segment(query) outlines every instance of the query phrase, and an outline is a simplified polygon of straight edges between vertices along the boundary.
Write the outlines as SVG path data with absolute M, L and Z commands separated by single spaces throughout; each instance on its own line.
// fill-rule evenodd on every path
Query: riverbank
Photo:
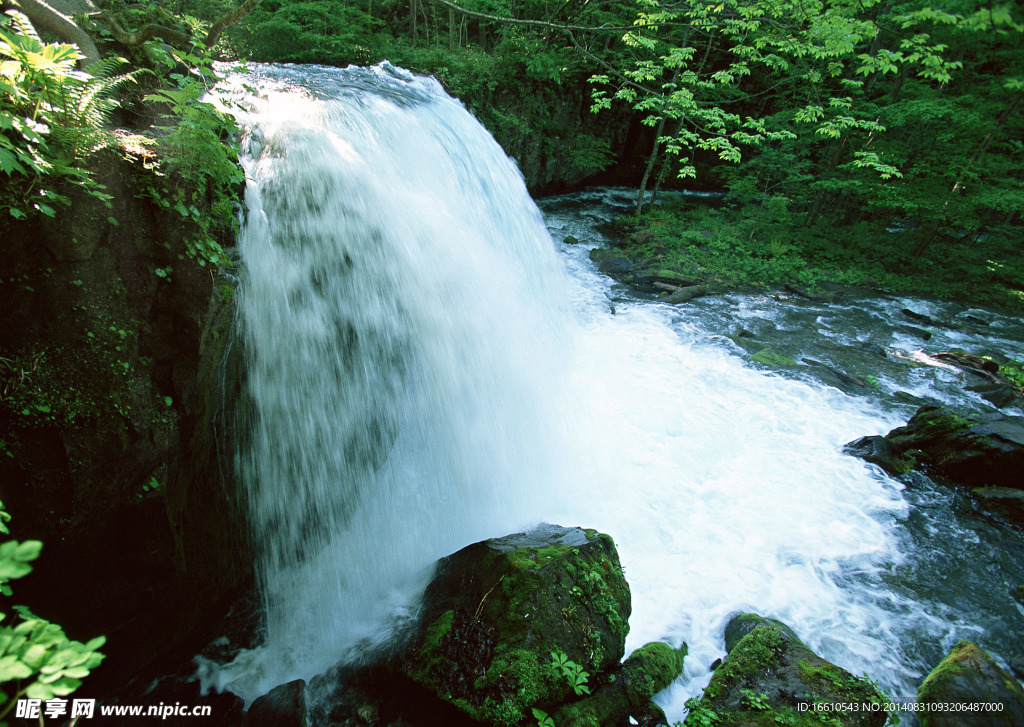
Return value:
M 713 290 L 760 289 L 783 286 L 827 301 L 829 285 L 856 286 L 884 293 L 958 301 L 968 305 L 990 307 L 1017 313 L 1024 312 L 1024 267 L 1010 237 L 987 237 L 982 247 L 973 237 L 951 238 L 938 236 L 923 247 L 922 237 L 909 227 L 872 220 L 836 227 L 797 225 L 796 221 L 763 223 L 761 202 L 740 203 L 737 199 L 668 193 L 658 205 L 647 205 L 642 215 L 622 214 L 613 224 L 612 244 L 635 262 L 679 271 Z

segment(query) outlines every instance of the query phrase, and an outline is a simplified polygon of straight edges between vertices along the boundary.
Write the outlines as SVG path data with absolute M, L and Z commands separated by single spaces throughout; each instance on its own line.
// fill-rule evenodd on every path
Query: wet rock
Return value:
M 892 474 L 902 474 L 912 469 L 915 463 L 912 458 L 901 455 L 889 442 L 885 437 L 878 435 L 861 438 L 846 444 L 842 450 L 846 453 L 858 457 L 870 463 L 875 464 Z
M 305 680 L 297 680 L 280 685 L 255 701 L 248 710 L 242 723 L 242 727 L 303 727 L 307 726 L 306 685 Z
M 745 725 L 796 724 L 801 715 L 816 716 L 815 705 L 837 705 L 826 714 L 835 725 L 880 727 L 888 718 L 884 710 L 863 709 L 863 705 L 884 703 L 883 697 L 873 685 L 824 660 L 804 645 L 791 629 L 779 621 L 748 613 L 732 618 L 726 630 L 726 647 L 729 653 L 714 674 L 700 701 L 691 711 L 685 723 L 690 726 L 701 724 L 713 715 L 721 727 Z M 839 707 L 844 704 L 861 704 L 859 711 L 844 710 Z
M 909 309 L 902 309 L 901 312 L 906 318 L 920 324 L 931 326 L 937 325 L 936 321 L 927 315 L 918 313 Z
M 975 643 L 962 641 L 953 647 L 949 654 L 928 676 L 918 689 L 918 701 L 921 706 L 932 708 L 918 712 L 922 727 L 1009 727 L 1024 724 L 1024 690 L 1016 680 L 996 663 L 987 652 Z M 1001 711 L 985 710 L 985 705 L 1002 705 Z M 940 709 L 938 705 L 960 706 L 960 709 Z M 975 709 L 962 709 L 970 705 L 976 705 Z
M 574 245 L 579 243 L 579 239 L 572 235 L 566 235 L 562 241 L 566 244 Z
M 623 655 L 630 611 L 630 595 L 612 538 L 594 531 L 545 525 L 529 532 L 476 543 L 439 562 L 436 576 L 425 593 L 422 619 L 418 634 L 396 659 L 393 668 L 473 719 L 492 725 L 512 725 L 529 716 L 534 706 L 549 712 L 576 696 L 574 688 L 584 672 L 592 684 L 599 675 L 615 668 Z
M 688 301 L 694 298 L 707 295 L 707 288 L 703 285 L 694 285 L 682 288 L 675 292 L 671 293 L 661 301 L 670 304 L 677 304 Z
M 980 507 L 989 512 L 1000 515 L 1024 527 L 1024 489 L 1000 487 L 987 487 L 972 489 L 972 495 L 978 503 Z
M 904 325 L 894 326 L 894 332 L 900 333 L 914 337 L 924 341 L 930 340 L 932 336 L 931 332 L 923 329 Z
M 618 250 L 606 248 L 593 248 L 589 254 L 589 258 L 598 265 L 599 272 L 617 279 L 628 276 L 634 271 L 634 263 L 626 254 Z
M 994 406 L 1000 408 L 1004 408 L 1016 405 L 1020 403 L 1020 395 L 1012 385 L 1006 383 L 990 382 L 985 382 L 968 386 L 967 390 L 975 392 Z
M 763 348 L 750 357 L 750 361 L 772 369 L 789 368 L 795 368 L 800 365 L 794 360 L 769 348 Z
M 648 724 L 656 723 L 664 717 L 656 713 L 649 701 L 654 695 L 666 688 L 682 673 L 686 647 L 677 650 L 664 643 L 655 642 L 647 644 L 636 651 L 626 660 L 612 681 L 596 690 L 592 695 L 561 708 L 552 716 L 557 727 L 598 727 L 624 724 L 631 716 L 637 724 L 646 717 Z
M 840 369 L 820 361 L 803 357 L 802 362 L 816 368 L 815 374 L 827 383 L 832 383 L 842 390 L 848 393 L 852 391 L 862 391 L 869 387 L 868 379 L 846 373 Z
M 945 407 L 924 406 L 904 426 L 893 430 L 884 437 L 897 456 L 893 458 L 881 458 L 877 463 L 893 474 L 902 474 L 911 468 L 905 458 L 912 457 L 916 466 L 921 465 L 957 484 L 973 488 L 986 487 L 1024 488 L 1024 417 L 1014 417 L 998 414 L 965 415 Z M 863 439 L 848 445 L 852 454 L 864 450 Z M 870 453 L 879 451 L 873 444 Z
M 1024 487 L 1024 418 L 998 414 L 964 415 L 946 407 L 921 407 L 907 425 L 887 433 L 886 438 L 895 449 L 902 453 L 914 450 L 922 451 L 921 460 L 930 469 L 958 484 L 970 487 Z

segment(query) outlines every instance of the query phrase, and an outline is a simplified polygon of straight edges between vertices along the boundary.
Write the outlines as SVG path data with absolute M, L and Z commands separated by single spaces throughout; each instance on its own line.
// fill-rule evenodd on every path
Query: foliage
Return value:
M 67 638 L 61 627 L 36 616 L 23 606 L 13 606 L 17 619 L 8 621 L 6 613 L 0 613 L 0 715 L 0 725 L 21 697 L 45 700 L 68 695 L 80 686 L 82 680 L 105 658 L 98 650 L 105 642 L 105 637 L 97 637 L 84 644 Z M 10 581 L 23 577 L 32 571 L 31 562 L 37 559 L 43 546 L 41 542 L 32 540 L 21 542 L 11 540 L 0 544 L 0 596 L 11 597 Z M 0 533 L 9 534 L 6 523 L 10 518 L 0 502 Z
M 54 217 L 57 205 L 68 201 L 61 191 L 63 185 L 75 183 L 103 201 L 110 199 L 92 177 L 86 162 L 99 151 L 114 144 L 116 137 L 102 127 L 118 104 L 114 97 L 127 83 L 134 83 L 139 72 L 110 76 L 124 59 L 107 59 L 93 66 L 91 75 L 76 70 L 75 65 L 81 56 L 73 45 L 58 43 L 44 44 L 24 17 L 11 10 L 0 24 L 0 174 L 0 209 L 18 220 L 36 213 Z
M 550 652 L 551 660 L 547 666 L 548 672 L 555 676 L 559 676 L 571 687 L 577 696 L 591 693 L 587 684 L 590 674 L 583 669 L 582 665 L 570 660 L 562 650 L 554 650 Z
M 713 710 L 702 705 L 699 698 L 694 697 L 687 700 L 684 705 L 688 711 L 688 713 L 685 723 L 686 727 L 712 727 L 719 722 L 718 714 Z M 676 722 L 674 727 L 683 727 L 683 723 Z
M 718 206 L 690 203 L 686 198 L 669 196 L 659 205 L 649 206 L 643 215 L 622 217 L 618 225 L 628 233 L 627 250 L 636 259 L 662 258 L 658 266 L 678 269 L 714 287 L 792 285 L 811 292 L 827 282 L 932 297 L 958 298 L 1003 308 L 1021 308 L 1024 285 L 1024 262 L 1017 252 L 1018 243 L 1009 239 L 991 239 L 986 246 L 966 246 L 958 239 L 942 239 L 932 244 L 930 256 L 922 259 L 915 236 L 875 220 L 865 220 L 823 233 L 821 229 L 800 227 L 801 214 L 779 197 L 745 200 L 738 196 L 723 200 Z
M 538 727 L 555 727 L 555 723 L 548 713 L 535 707 L 532 708 L 532 712 L 537 722 Z
M 163 208 L 175 210 L 192 225 L 195 233 L 186 239 L 187 253 L 202 266 L 208 262 L 218 265 L 227 261 L 217 237 L 220 230 L 237 231 L 236 204 L 239 186 L 244 182 L 244 174 L 237 162 L 237 125 L 232 116 L 204 99 L 218 79 L 209 54 L 198 50 L 193 53 L 168 52 L 154 45 L 149 54 L 174 71 L 168 75 L 173 85 L 145 96 L 147 101 L 166 104 L 169 110 L 163 117 L 165 124 L 156 128 L 164 132 L 157 144 L 160 153 L 154 167 L 156 178 L 145 193 Z M 160 268 L 157 275 L 166 278 L 171 268 Z M 191 69 L 187 74 L 176 70 L 182 63 Z

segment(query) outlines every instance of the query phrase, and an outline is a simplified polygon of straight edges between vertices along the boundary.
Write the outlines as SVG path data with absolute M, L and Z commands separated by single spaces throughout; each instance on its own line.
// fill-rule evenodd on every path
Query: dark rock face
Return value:
M 528 716 L 533 707 L 549 710 L 583 692 L 575 688 L 593 685 L 592 677 L 616 667 L 623 655 L 630 611 L 630 596 L 611 537 L 596 532 L 548 525 L 533 531 L 474 544 L 439 562 L 437 575 L 425 594 L 421 632 L 397 660 L 395 669 L 474 719 L 488 724 L 513 725 Z
M 924 709 L 918 713 L 923 727 L 1009 727 L 1024 724 L 1024 690 L 1014 678 L 995 663 L 989 654 L 976 644 L 963 641 L 956 645 L 942 662 L 931 672 L 918 689 L 918 701 Z M 992 709 L 985 705 L 999 705 Z
M 901 474 L 919 465 L 958 484 L 973 488 L 980 487 L 1024 488 L 1024 418 L 1003 415 L 998 413 L 966 416 L 944 407 L 925 406 L 920 409 L 905 426 L 893 430 L 883 437 L 887 445 L 882 445 L 876 437 L 861 439 L 847 445 L 848 452 L 867 458 L 894 474 Z
M 302 679 L 278 686 L 253 702 L 241 723 L 242 727 L 303 727 L 307 726 L 306 683 Z
M 55 218 L 0 222 L 5 254 L 0 261 L 0 308 L 8 319 L 0 331 L 0 497 L 12 515 L 13 537 L 41 539 L 46 546 L 35 573 L 19 590 L 19 597 L 41 614 L 61 624 L 74 639 L 106 634 L 108 658 L 89 685 L 135 676 L 176 637 L 196 625 L 206 611 L 251 572 L 231 490 L 229 457 L 218 459 L 212 429 L 215 418 L 226 419 L 230 406 L 211 386 L 219 377 L 232 323 L 230 284 L 185 256 L 187 229 L 180 216 L 136 195 L 149 172 L 126 161 L 110 157 L 96 175 L 112 196 L 110 210 L 89 196 L 72 193 L 72 204 Z
M 726 631 L 727 656 L 715 672 L 698 705 L 693 708 L 686 721 L 687 725 L 701 724 L 700 719 L 715 715 L 717 725 L 820 724 L 819 717 L 824 711 L 815 712 L 815 705 L 829 705 L 828 718 L 835 720 L 830 724 L 881 727 L 888 717 L 881 707 L 885 700 L 874 686 L 819 657 L 801 642 L 791 629 L 779 621 L 752 614 L 742 614 L 731 620 Z M 857 711 L 842 709 L 841 704 L 860 704 Z M 878 705 L 878 710 L 864 709 L 864 705 Z

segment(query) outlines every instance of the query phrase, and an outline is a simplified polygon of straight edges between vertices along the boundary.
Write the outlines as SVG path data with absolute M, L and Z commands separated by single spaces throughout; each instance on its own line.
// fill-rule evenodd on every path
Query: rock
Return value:
M 928 468 L 958 484 L 970 487 L 1024 487 L 1024 417 L 1013 417 L 1000 414 L 989 414 L 965 416 L 949 408 L 925 406 L 919 409 L 907 424 L 888 433 L 885 438 L 900 454 L 919 449 L 923 454 L 922 459 Z
M 949 654 L 926 678 L 918 689 L 918 701 L 921 706 L 946 705 L 977 705 L 977 709 L 925 709 L 919 712 L 922 727 L 1009 727 L 1024 724 L 1024 690 L 1016 680 L 998 665 L 984 649 L 972 642 L 961 641 L 953 647 Z M 1001 711 L 984 711 L 984 705 L 1002 704 Z
M 228 378 L 220 365 L 233 320 L 230 285 L 217 281 L 212 270 L 188 259 L 186 239 L 197 231 L 176 212 L 135 193 L 153 184 L 152 171 L 112 153 L 94 159 L 96 177 L 112 197 L 108 206 L 80 190 L 68 190 L 70 204 L 54 218 L 0 219 L 5 254 L 0 259 L 0 279 L 22 279 L 32 292 L 20 286 L 0 285 L 0 306 L 8 325 L 0 326 L 0 358 L 13 363 L 24 385 L 0 398 L 0 439 L 11 456 L 0 457 L 0 478 L 5 506 L 15 516 L 12 537 L 40 539 L 46 544 L 45 563 L 19 591 L 19 597 L 81 639 L 107 634 L 105 665 L 88 680 L 95 693 L 103 693 L 138 677 L 216 616 L 217 605 L 252 573 L 247 527 L 238 513 L 242 499 L 234 489 L 232 443 L 222 428 L 236 410 L 226 402 L 218 411 L 208 384 Z M 171 281 L 154 274 L 173 266 Z M 6 366 L 0 363 L 0 388 L 5 388 Z M 231 230 L 222 230 L 222 243 L 231 242 Z
M 926 315 L 917 313 L 909 309 L 902 309 L 901 312 L 905 317 L 919 324 L 931 326 L 937 325 L 937 321 Z
M 1024 490 L 1015 488 L 997 487 L 986 487 L 972 489 L 972 495 L 981 507 L 986 511 L 998 514 L 1024 527 Z
M 797 368 L 799 365 L 796 361 L 769 348 L 763 348 L 750 358 L 751 361 L 773 369 L 786 368 Z
M 918 338 L 924 341 L 928 341 L 932 336 L 931 332 L 923 329 L 904 325 L 895 326 L 895 331 Z
M 815 705 L 868 704 L 883 705 L 885 699 L 870 682 L 859 678 L 821 658 L 803 644 L 791 629 L 779 621 L 748 613 L 732 618 L 726 630 L 726 646 L 728 654 L 713 676 L 700 701 L 692 708 L 685 724 L 696 725 L 713 714 L 717 719 L 714 724 L 724 727 L 743 725 L 796 724 L 801 714 L 814 718 L 826 712 L 815 712 Z M 883 709 L 842 710 L 837 707 L 827 713 L 831 725 L 880 727 L 888 717 Z
M 696 278 L 668 269 L 655 269 L 649 271 L 648 274 L 654 280 L 675 285 L 684 288 L 700 285 L 701 281 Z
M 618 250 L 606 248 L 592 248 L 589 254 L 590 260 L 597 263 L 599 272 L 616 278 L 628 276 L 633 272 L 634 263 L 626 254 Z
M 579 243 L 579 239 L 572 235 L 566 235 L 563 240 L 564 244 L 574 245 Z
M 678 304 L 692 299 L 696 297 L 701 297 L 707 295 L 707 288 L 703 285 L 694 285 L 682 288 L 677 291 L 670 294 L 661 301 L 672 304 Z
M 965 387 L 970 391 L 977 393 L 983 398 L 998 408 L 1004 408 L 1016 405 L 1020 402 L 1020 395 L 1012 385 L 1004 383 L 992 382 L 985 382 Z
M 305 681 L 300 679 L 278 686 L 265 695 L 255 700 L 248 710 L 242 723 L 242 727 L 304 727 L 308 724 L 305 689 L 306 685 Z
M 554 722 L 559 727 L 611 727 L 625 723 L 631 716 L 638 722 L 650 709 L 650 699 L 656 694 L 666 688 L 682 673 L 686 647 L 676 650 L 664 643 L 652 642 L 635 651 L 625 662 L 613 681 L 601 687 L 588 697 L 563 707 L 554 714 Z
M 820 361 L 808 358 L 801 358 L 802 362 L 817 369 L 816 374 L 828 383 L 833 383 L 840 389 L 849 393 L 852 391 L 861 391 L 869 387 L 869 383 L 868 379 L 849 374 L 835 367 Z
M 611 537 L 592 531 L 544 524 L 533 531 L 474 544 L 438 562 L 437 574 L 425 592 L 420 631 L 396 659 L 393 668 L 474 719 L 492 725 L 512 725 L 529 716 L 533 707 L 549 711 L 574 696 L 572 675 L 586 673 L 591 680 L 617 666 L 623 655 L 631 608 L 630 595 Z
M 910 457 L 901 455 L 889 442 L 885 437 L 878 435 L 861 438 L 846 444 L 842 450 L 846 453 L 858 457 L 870 463 L 875 464 L 891 474 L 904 474 L 913 468 L 915 461 Z
M 1006 416 L 998 413 L 966 416 L 946 407 L 926 406 L 920 408 L 905 426 L 892 430 L 884 438 L 896 456 L 881 456 L 880 444 L 872 442 L 869 448 L 864 439 L 849 443 L 846 450 L 859 456 L 865 453 L 878 456 L 875 462 L 893 474 L 902 474 L 919 464 L 957 484 L 972 488 L 995 487 L 1024 488 L 1024 417 Z

